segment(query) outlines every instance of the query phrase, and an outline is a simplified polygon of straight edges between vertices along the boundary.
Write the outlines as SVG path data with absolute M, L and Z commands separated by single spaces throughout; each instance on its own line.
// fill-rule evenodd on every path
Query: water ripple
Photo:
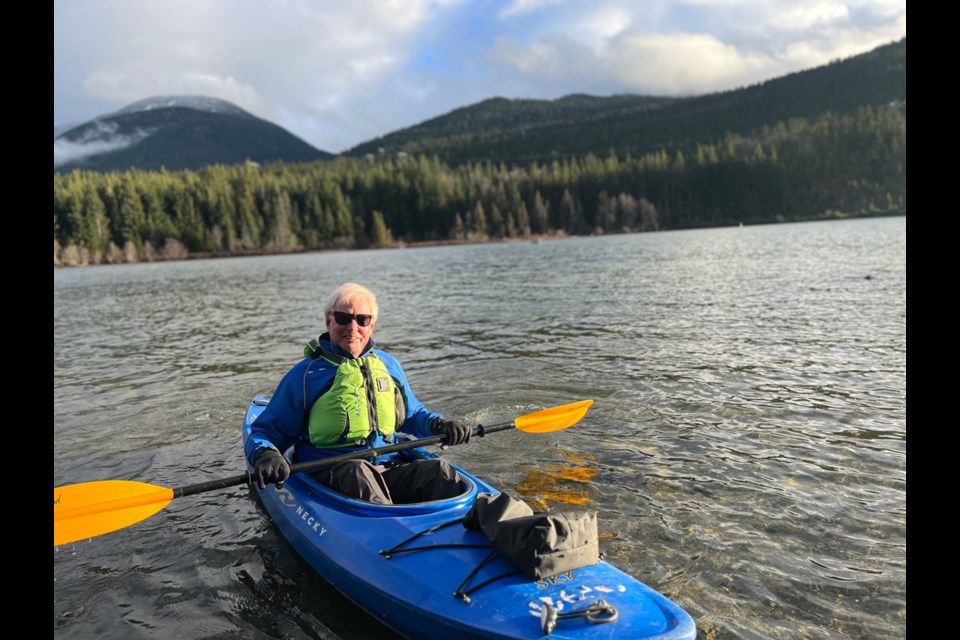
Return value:
M 577 427 L 540 437 L 509 431 L 445 454 L 469 470 L 543 508 L 585 506 L 597 510 L 605 557 L 676 600 L 694 615 L 703 639 L 902 639 L 906 623 L 906 302 L 905 219 L 888 218 L 504 244 L 251 258 L 58 270 L 54 275 L 54 486 L 115 477 L 178 486 L 238 474 L 243 468 L 239 428 L 249 398 L 272 388 L 322 326 L 324 296 L 347 275 L 377 290 L 381 309 L 376 338 L 401 360 L 419 398 L 434 410 L 491 425 L 546 407 L 589 398 L 597 402 Z M 106 537 L 54 550 L 54 631 L 58 638 L 182 637 L 187 638 L 396 638 L 372 618 L 359 612 L 296 558 L 246 491 L 235 489 L 177 500 L 155 517 Z

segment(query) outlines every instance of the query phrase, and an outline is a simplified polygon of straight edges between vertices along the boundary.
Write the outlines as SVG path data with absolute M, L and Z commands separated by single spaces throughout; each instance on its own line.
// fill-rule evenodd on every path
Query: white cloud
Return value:
M 833 23 L 844 20 L 849 16 L 848 10 L 845 4 L 825 0 L 808 4 L 797 4 L 786 7 L 770 16 L 769 24 L 774 30 L 791 31 L 803 31 L 814 27 Z
M 532 13 L 553 5 L 561 4 L 566 0 L 510 0 L 507 6 L 498 12 L 498 16 L 502 18 L 507 18 Z
M 69 141 L 64 139 L 54 140 L 54 167 L 86 157 L 124 148 L 139 142 L 149 136 L 151 132 L 139 130 L 134 135 L 117 135 L 118 127 L 113 123 L 98 122 L 92 130 L 88 131 L 79 140 Z
M 786 65 L 770 57 L 739 52 L 736 48 L 705 35 L 675 34 L 671 35 L 630 33 L 612 40 L 603 52 L 594 52 L 569 37 L 557 35 L 525 47 L 514 41 L 502 41 L 499 46 L 499 59 L 520 73 L 531 77 L 559 79 L 575 76 L 580 86 L 616 86 L 623 92 L 678 95 L 713 91 L 749 83 L 751 78 L 773 76 L 784 72 Z
M 775 76 L 784 73 L 783 65 L 765 56 L 740 52 L 734 47 L 707 35 L 670 34 L 628 35 L 618 40 L 610 57 L 610 71 L 619 83 L 643 92 L 649 92 L 653 89 L 673 95 L 700 93 L 749 84 L 752 79 Z
M 859 53 L 906 36 L 906 0 L 634 0 L 505 0 L 483 4 L 464 0 L 170 0 L 54 0 L 54 64 L 55 122 L 79 123 L 154 95 L 200 94 L 223 99 L 283 127 L 321 149 L 335 152 L 492 96 L 553 98 L 572 93 L 610 94 L 632 92 L 655 94 L 701 93 L 753 83 Z
M 122 0 L 97 0 L 83 4 L 96 10 L 62 17 L 61 23 L 69 18 L 82 21 L 64 39 L 77 48 L 77 54 L 87 58 L 80 85 L 90 99 L 117 107 L 155 95 L 190 93 L 226 99 L 257 115 L 287 126 L 286 113 L 301 111 L 299 123 L 325 118 L 357 95 L 367 95 L 400 69 L 410 53 L 411 40 L 433 12 L 456 3 L 421 0 L 387 0 L 343 3 L 306 0 L 278 0 L 265 4 L 258 0 L 244 0 L 196 3 L 191 0 L 168 0 L 160 6 Z M 69 13 L 69 2 L 57 8 Z M 54 30 L 63 32 L 67 26 L 62 24 Z M 64 66 L 73 62 L 61 59 Z
M 161 95 L 202 95 L 227 100 L 256 115 L 264 116 L 270 112 L 270 105 L 248 84 L 244 84 L 229 76 L 222 76 L 197 70 L 186 70 L 171 72 L 161 67 L 133 62 L 129 62 L 110 70 L 93 70 L 84 81 L 84 87 L 90 96 L 122 106 L 146 98 Z
M 555 36 L 526 46 L 511 37 L 498 38 L 496 45 L 492 52 L 494 58 L 506 66 L 511 67 L 523 75 L 550 78 L 556 78 L 567 71 L 574 74 L 574 69 L 567 67 L 564 61 L 575 57 L 567 54 L 570 50 L 577 48 L 577 44 L 566 36 Z
M 618 0 L 564 4 L 563 21 L 555 16 L 548 28 L 534 35 L 508 35 L 496 39 L 489 58 L 514 85 L 534 87 L 545 93 L 562 85 L 572 88 L 559 90 L 555 95 L 577 91 L 608 93 L 629 92 L 676 95 L 705 93 L 748 85 L 860 53 L 905 36 L 905 4 L 891 0 L 850 4 L 834 0 L 691 0 L 654 2 L 649 7 Z
M 572 38 L 582 41 L 586 44 L 601 49 L 608 41 L 625 32 L 633 24 L 633 19 L 629 12 L 621 7 L 605 5 L 599 5 L 575 23 L 569 32 Z

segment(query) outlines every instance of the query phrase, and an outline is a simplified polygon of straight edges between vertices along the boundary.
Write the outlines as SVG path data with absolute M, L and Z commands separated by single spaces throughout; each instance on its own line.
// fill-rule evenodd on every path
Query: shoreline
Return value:
M 400 250 L 410 248 L 499 243 L 521 243 L 526 242 L 537 244 L 543 241 L 549 241 L 580 237 L 591 237 L 606 235 L 621 235 L 639 233 L 654 233 L 695 229 L 718 228 L 731 228 L 772 224 L 782 224 L 885 217 L 906 217 L 906 212 L 900 213 L 879 213 L 860 215 L 824 216 L 798 220 L 774 220 L 758 222 L 741 222 L 737 224 L 726 224 L 707 227 L 684 227 L 673 229 L 658 229 L 654 231 L 632 231 L 613 233 L 597 233 L 574 235 L 561 231 L 548 234 L 531 235 L 523 238 L 443 239 L 410 242 L 398 241 L 387 247 L 377 248 L 373 247 L 357 248 L 336 247 L 332 248 L 298 249 L 286 251 L 274 251 L 265 249 L 245 250 L 230 252 L 198 252 L 186 253 L 170 257 L 156 255 L 151 259 L 124 260 L 110 259 L 94 262 L 82 259 L 75 262 L 65 263 L 60 259 L 60 254 L 67 252 L 55 242 L 54 249 L 54 269 L 125 264 L 137 264 L 186 260 L 203 260 L 258 256 L 373 250 Z
M 243 257 L 355 251 L 372 250 L 401 250 L 411 248 L 500 243 L 519 243 L 528 242 L 534 244 L 549 240 L 555 240 L 578 236 L 561 233 L 533 235 L 523 238 L 478 239 L 474 240 L 462 239 L 433 240 L 409 242 L 396 242 L 387 247 L 376 248 L 372 247 L 360 248 L 330 248 L 296 249 L 288 251 L 276 251 L 264 249 L 214 252 L 194 252 L 174 257 L 156 256 L 152 259 L 132 260 L 105 260 L 97 262 L 85 261 L 67 264 L 60 260 L 55 251 L 54 269 L 96 266 L 143 264 L 191 260 L 212 260 Z

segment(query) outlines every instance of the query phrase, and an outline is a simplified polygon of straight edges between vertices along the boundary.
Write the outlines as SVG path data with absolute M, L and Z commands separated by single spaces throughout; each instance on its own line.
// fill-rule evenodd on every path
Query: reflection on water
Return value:
M 551 511 L 551 505 L 585 505 L 593 501 L 586 485 L 598 474 L 597 470 L 588 466 L 569 466 L 550 464 L 541 469 L 529 469 L 522 480 L 513 487 L 518 495 L 533 508 L 540 511 Z M 596 456 L 587 456 L 581 457 L 567 452 L 564 456 L 574 463 L 585 464 Z
M 381 309 L 376 338 L 401 361 L 418 397 L 432 409 L 472 422 L 493 425 L 540 409 L 586 399 L 597 401 L 579 425 L 548 435 L 506 431 L 445 451 L 445 456 L 539 509 L 586 508 L 597 510 L 605 558 L 678 602 L 695 617 L 702 639 L 902 639 L 906 624 L 906 224 L 902 217 L 514 243 L 62 269 L 54 272 L 54 484 L 130 478 L 173 488 L 235 475 L 245 468 L 239 441 L 242 416 L 253 395 L 269 393 L 320 327 L 326 293 L 348 278 L 377 291 Z M 374 618 L 360 613 L 293 555 L 244 487 L 174 500 L 163 512 L 130 528 L 54 551 L 54 633 L 59 639 L 155 637 L 210 638 L 394 638 Z

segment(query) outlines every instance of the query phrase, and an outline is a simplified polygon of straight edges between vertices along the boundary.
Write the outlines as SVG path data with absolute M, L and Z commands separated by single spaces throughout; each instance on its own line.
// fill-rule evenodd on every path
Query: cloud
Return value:
M 601 49 L 595 49 L 564 35 L 554 35 L 527 46 L 512 40 L 504 40 L 498 43 L 497 57 L 501 64 L 543 84 L 570 84 L 583 87 L 585 92 L 607 92 L 680 95 L 714 91 L 744 84 L 755 78 L 773 76 L 784 72 L 786 65 L 767 56 L 742 52 L 707 35 L 674 34 L 670 35 L 626 33 L 611 40 Z M 577 82 L 567 83 L 572 76 Z
M 224 99 L 303 138 L 320 149 L 335 152 L 493 96 L 550 99 L 573 93 L 692 94 L 734 88 L 854 55 L 906 36 L 906 0 L 614 0 L 361 0 L 163 0 L 54 0 L 54 122 L 80 123 L 145 98 L 160 95 L 198 94 Z
M 97 69 L 84 80 L 84 87 L 90 96 L 124 106 L 142 99 L 159 95 L 200 95 L 218 98 L 231 102 L 251 113 L 260 115 L 267 114 L 271 108 L 268 101 L 264 100 L 251 85 L 242 83 L 232 76 L 222 76 L 198 70 L 184 70 L 172 73 L 160 67 L 134 62 L 127 62 L 111 70 Z
M 88 100 L 118 108 L 135 101 L 158 95 L 199 94 L 227 100 L 256 115 L 290 129 L 296 126 L 317 129 L 327 120 L 352 110 L 348 103 L 369 96 L 401 70 L 409 58 L 416 36 L 434 14 L 458 3 L 451 0 L 375 0 L 346 3 L 309 0 L 242 0 L 198 3 L 191 0 L 170 0 L 156 4 L 118 0 L 88 0 L 55 5 L 55 93 L 68 90 L 57 79 L 57 70 L 79 65 L 79 77 L 70 79 Z
M 553 5 L 561 4 L 566 0 L 511 0 L 506 7 L 502 9 L 498 12 L 498 16 L 502 18 L 507 18 L 532 13 Z
M 117 135 L 117 124 L 102 122 L 96 122 L 94 127 L 84 132 L 83 136 L 75 140 L 69 140 L 62 138 L 54 140 L 54 167 L 78 160 L 87 157 L 124 148 L 137 143 L 149 136 L 150 132 L 139 130 L 131 135 Z
M 539 31 L 515 32 L 497 38 L 488 57 L 509 84 L 534 88 L 545 94 L 558 89 L 558 95 L 574 91 L 563 87 L 579 87 L 579 93 L 639 93 L 659 95 L 691 95 L 736 88 L 851 56 L 905 36 L 905 4 L 891 1 L 848 3 L 831 0 L 710 0 L 659 1 L 639 9 L 634 3 L 609 0 L 592 3 L 565 3 L 564 14 Z
M 612 59 L 611 72 L 616 82 L 640 92 L 663 92 L 673 95 L 692 94 L 719 90 L 747 84 L 761 77 L 771 77 L 785 72 L 783 64 L 767 56 L 741 51 L 708 35 L 676 34 L 667 35 L 655 34 L 631 35 L 617 39 L 608 58 Z

